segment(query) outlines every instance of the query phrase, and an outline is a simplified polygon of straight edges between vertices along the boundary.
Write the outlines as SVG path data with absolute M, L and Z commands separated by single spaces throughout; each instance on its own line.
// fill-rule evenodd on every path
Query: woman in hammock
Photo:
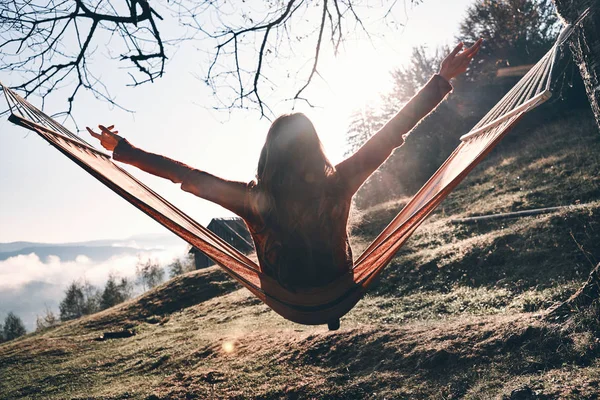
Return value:
M 100 126 L 100 135 L 87 128 L 91 135 L 100 140 L 103 147 L 112 152 L 114 159 L 137 167 L 149 173 L 181 184 L 181 189 L 218 204 L 240 216 L 246 223 L 254 241 L 261 271 L 276 280 L 288 290 L 324 286 L 352 269 L 353 259 L 347 232 L 347 225 L 352 197 L 363 183 L 390 155 L 394 149 L 402 145 L 407 133 L 439 104 L 452 89 L 449 80 L 464 72 L 481 46 L 481 39 L 471 47 L 461 52 L 463 45 L 459 44 L 443 61 L 439 72 L 389 121 L 353 155 L 335 166 L 327 159 L 314 126 L 305 115 L 298 113 L 278 117 L 272 124 L 260 155 L 255 181 L 248 183 L 228 181 L 163 156 L 143 151 L 117 135 L 112 126 Z

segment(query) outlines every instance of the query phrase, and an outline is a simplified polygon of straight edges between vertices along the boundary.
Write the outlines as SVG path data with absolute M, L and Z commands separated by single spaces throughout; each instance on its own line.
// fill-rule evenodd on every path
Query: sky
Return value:
M 76 99 L 75 117 L 80 127 L 114 123 L 121 133 L 135 145 L 146 150 L 163 154 L 227 179 L 246 181 L 253 179 L 259 154 L 270 122 L 253 111 L 235 110 L 230 114 L 209 110 L 215 101 L 197 77 L 198 65 L 182 49 L 168 62 L 166 75 L 155 83 L 133 88 L 118 87 L 116 93 L 119 102 L 136 111 L 132 114 L 116 109 L 86 93 Z M 0 124 L 0 242 L 33 241 L 57 243 L 110 238 L 122 238 L 137 234 L 165 232 L 163 228 L 96 181 L 34 134 L 3 120 Z M 344 138 L 351 111 L 369 102 L 374 102 L 390 85 L 389 71 L 407 62 L 412 46 L 424 45 L 434 48 L 439 45 L 452 45 L 460 22 L 470 1 L 429 0 L 407 10 L 406 26 L 400 31 L 390 33 L 382 40 L 348 43 L 337 58 L 324 57 L 320 70 L 322 77 L 311 89 L 317 108 L 300 105 L 296 110 L 304 112 L 313 120 L 332 162 L 341 162 L 345 147 Z M 220 207 L 181 191 L 178 186 L 132 169 L 135 175 L 193 217 L 205 224 L 214 216 L 229 216 L 229 212 Z M 65 96 L 53 96 L 54 103 L 46 103 L 46 111 L 59 110 L 65 107 Z M 111 77 L 110 68 L 117 68 L 112 62 L 107 64 L 103 82 L 110 85 L 120 81 Z M 275 113 L 291 112 L 290 103 L 276 104 Z M 0 81 L 18 83 L 18 77 L 0 75 Z M 93 140 L 81 132 L 87 141 Z

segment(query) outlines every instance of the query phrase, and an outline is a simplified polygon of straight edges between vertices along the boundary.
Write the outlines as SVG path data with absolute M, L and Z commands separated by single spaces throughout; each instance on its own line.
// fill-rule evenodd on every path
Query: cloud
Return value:
M 105 261 L 95 262 L 83 254 L 78 256 L 72 261 L 62 261 L 59 257 L 52 255 L 43 260 L 34 253 L 12 257 L 0 262 L 0 317 L 2 321 L 8 312 L 13 311 L 23 319 L 28 329 L 34 329 L 36 316 L 43 314 L 47 306 L 56 313 L 66 287 L 74 280 L 85 279 L 93 285 L 99 288 L 103 287 L 110 273 L 120 277 L 135 278 L 136 265 L 140 259 L 145 260 L 149 258 L 157 261 L 162 266 L 168 265 L 173 259 L 184 255 L 186 247 L 183 245 L 162 250 L 142 251 L 136 255 L 125 254 L 114 256 Z

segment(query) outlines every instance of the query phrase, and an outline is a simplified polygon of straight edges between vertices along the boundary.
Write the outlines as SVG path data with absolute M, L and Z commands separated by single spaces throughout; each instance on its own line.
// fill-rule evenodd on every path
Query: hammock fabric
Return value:
M 231 276 L 284 318 L 298 323 L 314 325 L 328 323 L 333 330 L 339 326 L 339 318 L 347 313 L 361 299 L 370 283 L 379 275 L 384 267 L 422 222 L 515 125 L 525 113 L 547 100 L 551 96 L 550 87 L 553 66 L 563 39 L 559 39 L 553 47 L 504 97 L 469 133 L 461 137 L 461 143 L 439 169 L 355 262 L 353 270 L 349 273 L 326 286 L 306 290 L 288 291 L 271 278 L 261 273 L 256 264 L 216 235 L 192 219 L 113 162 L 108 154 L 96 149 L 6 87 L 2 85 L 11 110 L 10 121 L 35 132 L 57 149 L 112 190 L 174 233 L 205 253 Z

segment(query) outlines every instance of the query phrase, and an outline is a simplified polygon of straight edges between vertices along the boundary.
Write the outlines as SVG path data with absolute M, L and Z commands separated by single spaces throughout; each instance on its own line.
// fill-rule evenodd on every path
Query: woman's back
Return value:
M 275 279 L 288 289 L 306 288 L 325 285 L 341 275 L 350 271 L 352 267 L 352 255 L 346 231 L 351 198 L 339 183 L 338 174 L 332 173 L 322 185 L 304 185 L 300 182 L 292 195 L 280 200 L 281 204 L 277 204 L 268 212 L 246 221 L 254 240 L 260 265 L 263 272 Z M 262 196 L 250 194 L 250 201 L 260 201 Z M 256 194 L 261 188 L 255 188 Z M 263 207 L 252 207 L 259 210 Z

